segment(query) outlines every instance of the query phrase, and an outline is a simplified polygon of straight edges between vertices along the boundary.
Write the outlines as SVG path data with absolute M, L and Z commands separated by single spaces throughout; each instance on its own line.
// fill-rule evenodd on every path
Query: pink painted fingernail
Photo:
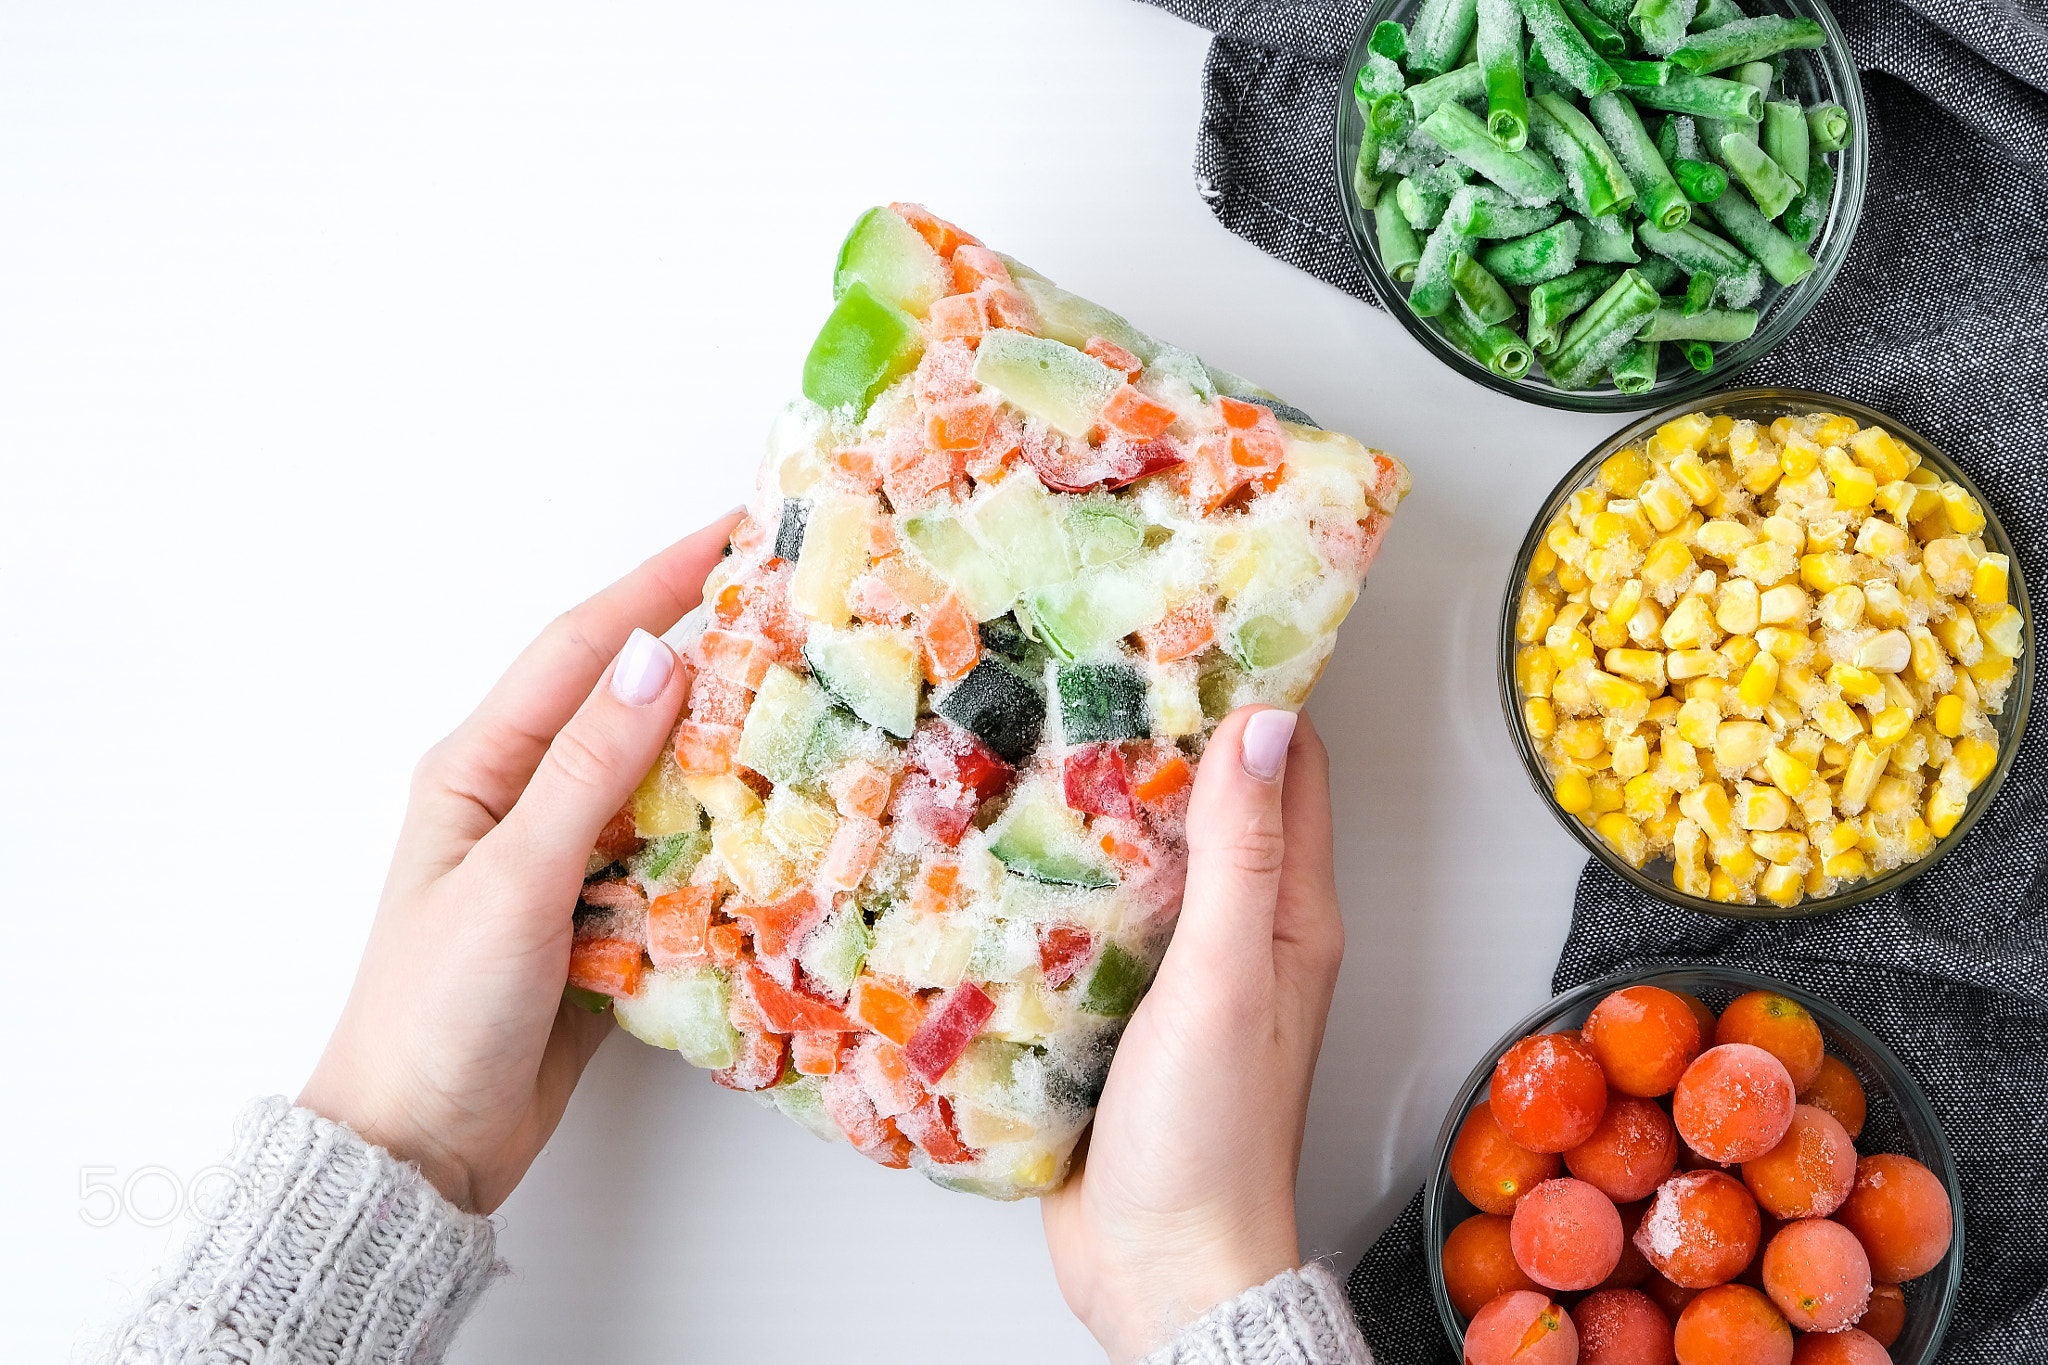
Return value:
M 1282 769 L 1296 724 L 1296 714 L 1275 709 L 1261 711 L 1250 717 L 1243 731 L 1241 760 L 1244 770 L 1254 778 L 1264 781 L 1273 780 Z
M 658 638 L 637 627 L 617 657 L 610 682 L 611 691 L 620 702 L 632 706 L 644 706 L 655 700 L 666 686 L 674 667 L 674 655 Z

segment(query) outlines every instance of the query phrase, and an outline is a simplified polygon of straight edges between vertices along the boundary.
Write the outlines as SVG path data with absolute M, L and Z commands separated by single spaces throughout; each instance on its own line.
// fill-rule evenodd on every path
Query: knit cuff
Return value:
M 319 1361 L 342 1365 L 403 1365 L 438 1361 L 483 1289 L 504 1268 L 494 1260 L 494 1232 L 488 1221 L 452 1207 L 418 1171 L 339 1125 L 275 1097 L 254 1102 L 241 1117 L 229 1166 L 235 1180 L 220 1183 L 177 1263 L 118 1334 L 103 1358 L 127 1365 L 207 1361 Z
M 1223 1303 L 1183 1329 L 1168 1345 L 1144 1358 L 1140 1365 L 1371 1365 L 1371 1357 L 1333 1273 L 1321 1262 L 1312 1262 L 1298 1270 L 1290 1270 Z

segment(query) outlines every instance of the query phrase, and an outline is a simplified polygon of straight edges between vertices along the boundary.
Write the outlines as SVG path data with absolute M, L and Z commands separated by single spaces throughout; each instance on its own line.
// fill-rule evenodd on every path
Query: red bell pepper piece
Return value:
M 890 809 L 893 820 L 910 826 L 947 847 L 956 847 L 971 824 L 980 806 L 980 798 L 971 790 L 955 784 L 940 782 L 925 774 L 912 772 L 899 784 Z
M 1069 808 L 1086 813 L 1120 819 L 1137 819 L 1138 812 L 1119 747 L 1116 743 L 1094 743 L 1075 747 L 1064 759 L 1063 786 L 1065 802 Z
M 781 957 L 796 945 L 824 915 L 827 905 L 811 887 L 801 887 L 782 901 L 770 906 L 728 905 L 727 913 L 737 918 L 745 918 L 752 928 L 756 951 L 764 956 Z
M 956 1061 L 995 1011 L 995 1001 L 974 982 L 962 982 L 951 991 L 927 1018 L 905 1047 L 907 1057 L 913 1070 L 928 1083 L 937 1083 Z
M 1086 929 L 1074 925 L 1053 924 L 1041 926 L 1038 931 L 1038 949 L 1043 983 L 1049 988 L 1056 989 L 1072 978 L 1089 957 L 1094 943 L 1093 935 Z
M 569 984 L 617 998 L 636 996 L 639 992 L 643 971 L 642 950 L 639 944 L 615 938 L 590 938 L 576 941 L 572 947 L 568 976 Z
M 827 1031 L 833 1032 L 854 1031 L 858 1026 L 836 1007 L 777 982 L 752 962 L 746 962 L 741 968 L 743 980 L 755 1006 L 770 1029 L 779 1034 Z
M 979 803 L 1005 790 L 1016 771 L 972 732 L 939 718 L 919 723 L 906 749 L 906 760 L 913 771 L 924 773 L 940 782 L 968 788 Z
M 915 1108 L 897 1117 L 898 1127 L 937 1164 L 968 1164 L 976 1159 L 976 1153 L 961 1141 L 952 1116 L 950 1103 L 944 1096 L 931 1096 Z

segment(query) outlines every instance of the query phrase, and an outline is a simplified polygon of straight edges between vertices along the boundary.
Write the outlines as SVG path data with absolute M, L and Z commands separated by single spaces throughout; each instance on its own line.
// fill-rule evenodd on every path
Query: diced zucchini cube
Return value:
M 1009 329 L 988 331 L 979 345 L 973 376 L 981 383 L 1000 391 L 1004 400 L 1070 438 L 1086 439 L 1105 404 L 1124 385 L 1126 376 L 1079 350 L 1046 337 L 1037 337 Z
M 834 276 L 834 298 L 841 297 L 858 281 L 879 297 L 917 318 L 924 318 L 931 303 L 951 292 L 951 270 L 910 224 L 888 207 L 874 207 L 861 216 L 842 243 Z
M 1072 663 L 1059 666 L 1056 684 L 1060 702 L 1063 740 L 1070 745 L 1149 737 L 1150 730 L 1145 683 L 1133 667 L 1124 663 Z
M 818 682 L 857 717 L 900 738 L 908 738 L 915 726 L 924 673 L 916 644 L 907 630 L 860 624 L 844 630 L 820 625 L 810 630 L 803 652 Z
M 1044 722 L 1045 702 L 1039 690 L 1000 661 L 984 658 L 964 677 L 938 696 L 933 705 L 938 714 L 975 734 L 1009 764 L 1018 764 L 1027 758 L 1038 743 Z

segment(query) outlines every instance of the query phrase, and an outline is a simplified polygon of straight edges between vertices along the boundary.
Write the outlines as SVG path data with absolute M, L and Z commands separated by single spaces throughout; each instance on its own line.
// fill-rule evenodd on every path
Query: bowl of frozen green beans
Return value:
M 1355 249 L 1381 300 L 1423 345 L 1476 381 L 1524 400 L 1581 411 L 1637 410 L 1680 401 L 1720 386 L 1787 336 L 1823 295 L 1846 255 L 1861 211 L 1867 168 L 1865 110 L 1858 75 L 1839 28 L 1820 0 L 1379 0 L 1368 10 L 1352 48 L 1336 119 L 1337 174 Z

